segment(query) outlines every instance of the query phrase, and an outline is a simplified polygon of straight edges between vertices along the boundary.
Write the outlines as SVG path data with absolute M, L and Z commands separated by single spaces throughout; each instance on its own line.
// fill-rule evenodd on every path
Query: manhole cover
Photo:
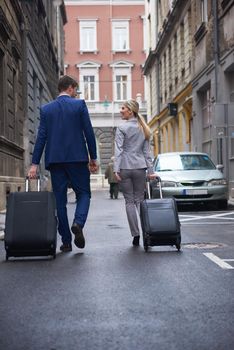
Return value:
M 185 248 L 196 249 L 194 248 L 199 249 L 209 249 L 220 248 L 225 246 L 225 244 L 219 243 L 185 243 L 187 244 L 183 244 L 181 245 Z

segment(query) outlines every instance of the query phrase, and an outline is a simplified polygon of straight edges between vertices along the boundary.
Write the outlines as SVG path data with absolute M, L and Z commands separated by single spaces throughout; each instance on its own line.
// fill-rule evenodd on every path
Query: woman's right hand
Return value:
M 150 180 L 154 180 L 158 178 L 161 178 L 155 173 L 151 173 L 153 174 L 148 174 L 148 179 Z
M 117 173 L 116 171 L 115 176 L 118 182 L 120 182 L 122 180 L 119 173 Z

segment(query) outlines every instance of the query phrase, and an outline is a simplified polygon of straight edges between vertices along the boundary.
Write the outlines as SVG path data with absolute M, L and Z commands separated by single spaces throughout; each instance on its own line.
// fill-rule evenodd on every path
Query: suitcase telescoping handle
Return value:
M 41 188 L 41 186 L 40 175 L 38 175 L 36 179 L 37 179 L 37 191 L 40 192 Z M 26 176 L 25 185 L 25 191 L 28 192 L 29 190 L 29 182 L 30 180 L 28 176 Z
M 162 192 L 161 179 L 158 175 L 155 179 L 157 181 L 158 181 L 159 188 L 160 198 L 162 199 L 163 197 Z M 148 177 L 147 178 L 146 182 L 147 186 L 147 190 L 148 198 L 151 199 L 150 186 L 150 181 Z

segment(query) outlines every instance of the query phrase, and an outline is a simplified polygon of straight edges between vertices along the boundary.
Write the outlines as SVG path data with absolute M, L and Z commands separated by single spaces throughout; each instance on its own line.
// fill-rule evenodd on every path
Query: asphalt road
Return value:
M 150 350 L 154 349 L 161 350 L 234 350 L 234 228 L 234 208 L 217 212 L 191 208 L 185 208 L 179 213 L 182 226 L 182 251 L 178 252 L 174 247 L 153 247 L 146 254 L 141 246 L 137 248 L 132 247 L 124 209 L 123 197 L 117 200 L 109 200 L 107 191 L 94 191 L 88 221 L 85 229 L 86 245 L 84 251 L 74 247 L 72 252 L 67 254 L 58 253 L 55 260 L 41 259 L 5 260 L 4 245 L 0 242 L 0 350 L 7 350 L 92 350 L 96 349 L 109 350 Z M 69 214 L 71 221 L 74 208 L 74 196 L 70 196 Z

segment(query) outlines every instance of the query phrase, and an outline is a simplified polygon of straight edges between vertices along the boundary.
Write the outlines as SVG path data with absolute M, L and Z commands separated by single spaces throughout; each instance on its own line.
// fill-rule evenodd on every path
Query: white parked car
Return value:
M 227 182 L 220 170 L 221 166 L 216 167 L 210 158 L 206 153 L 192 152 L 171 152 L 167 153 L 159 154 L 154 161 L 154 171 L 160 176 L 161 180 L 163 196 L 166 197 L 174 197 L 178 203 L 205 202 L 203 203 L 215 202 L 220 209 L 227 209 L 228 195 Z M 150 182 L 152 198 L 159 198 L 159 190 L 157 181 L 152 181 Z

